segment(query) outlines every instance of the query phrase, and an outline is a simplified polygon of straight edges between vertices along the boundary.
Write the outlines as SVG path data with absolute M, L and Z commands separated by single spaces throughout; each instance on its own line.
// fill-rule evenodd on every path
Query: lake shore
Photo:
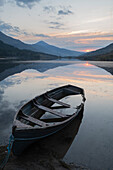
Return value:
M 26 154 L 19 157 L 15 157 L 11 152 L 10 157 L 7 163 L 3 169 L 6 170 L 10 170 L 8 169 L 15 170 L 15 169 L 22 170 L 32 170 L 30 169 L 39 170 L 82 170 L 88 170 L 90 169 L 86 167 L 81 165 L 76 165 L 73 163 L 68 164 L 61 159 L 59 159 L 52 153 L 51 152 L 44 149 L 42 150 L 38 148 L 38 151 L 36 148 L 35 154 L 32 155 L 32 150 L 30 155 L 30 153 L 26 153 L 29 155 L 26 155 Z M 5 146 L 0 146 L 0 162 L 1 164 L 5 157 L 7 152 L 6 153 L 7 147 Z M 37 154 L 36 152 L 37 150 Z

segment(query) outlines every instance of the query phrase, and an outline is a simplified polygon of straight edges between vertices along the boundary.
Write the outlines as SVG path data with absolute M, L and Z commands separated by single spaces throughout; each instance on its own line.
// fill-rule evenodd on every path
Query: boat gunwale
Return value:
M 60 125 L 62 125 L 66 123 L 70 124 L 69 123 L 76 117 L 77 117 L 77 116 L 84 106 L 84 103 L 81 103 L 81 106 L 77 109 L 75 113 L 70 116 L 70 117 L 65 120 L 64 121 L 55 123 L 55 125 L 50 125 L 46 127 L 23 127 L 25 128 L 21 127 L 17 127 L 16 130 L 16 131 L 21 132 L 22 131 L 26 131 L 27 134 L 27 131 L 32 130 L 39 130 L 43 129 L 43 130 L 56 127 Z M 18 140 L 18 138 L 15 138 L 15 140 Z M 27 141 L 27 138 L 26 139 Z
M 24 126 L 18 127 L 18 126 L 16 127 L 16 131 L 21 130 L 25 130 L 38 129 L 42 129 L 49 128 L 53 127 L 58 126 L 61 124 L 65 123 L 69 121 L 78 115 L 79 110 L 81 110 L 83 106 L 85 101 L 84 100 L 85 96 L 84 95 L 84 89 L 80 88 L 81 87 L 74 86 L 76 89 L 77 87 L 77 89 L 82 91 L 83 92 L 75 95 L 81 95 L 82 97 L 83 98 L 79 108 L 71 115 L 68 116 L 70 117 L 66 117 L 68 118 L 60 122 L 51 123 L 47 123 L 48 125 L 45 127 L 41 126 L 43 127 L 39 126 L 39 127 L 34 126 L 34 127 L 29 125 L 25 127 L 25 125 L 28 125 L 26 124 L 25 124 L 20 121 L 23 125 Z M 32 100 L 29 101 L 22 106 L 16 114 L 14 118 L 13 126 L 15 126 L 16 124 L 17 119 L 16 119 L 20 110 L 21 110 L 27 105 L 34 100 L 32 98 Z M 71 87 L 74 85 L 65 85 L 60 87 L 47 91 L 46 93 L 48 93 L 54 92 L 58 90 L 65 89 L 63 88 L 68 88 L 68 86 L 72 86 Z M 44 95 L 45 94 L 44 92 L 43 94 L 36 96 L 34 99 L 39 98 L 39 97 Z M 54 104 L 53 102 L 52 106 Z M 46 125 L 46 122 L 44 122 L 45 123 Z M 46 98 L 45 100 L 47 100 Z M 39 110 L 41 110 L 40 108 Z M 38 118 L 37 120 L 39 120 Z

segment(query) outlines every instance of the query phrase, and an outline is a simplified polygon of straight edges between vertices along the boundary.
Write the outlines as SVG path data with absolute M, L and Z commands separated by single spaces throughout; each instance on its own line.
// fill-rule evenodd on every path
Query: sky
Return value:
M 0 30 L 7 35 L 20 40 L 26 43 L 31 44 L 35 43 L 42 40 L 50 44 L 63 48 L 72 49 L 70 50 L 89 52 L 106 46 L 113 42 L 113 0 L 0 0 Z

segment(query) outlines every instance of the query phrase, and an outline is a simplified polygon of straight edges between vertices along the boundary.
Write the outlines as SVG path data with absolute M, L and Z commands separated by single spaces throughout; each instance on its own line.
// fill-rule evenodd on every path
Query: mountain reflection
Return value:
M 41 72 L 48 71 L 46 70 L 51 69 L 61 66 L 68 65 L 68 63 L 61 63 L 63 62 L 59 63 L 56 62 L 52 63 L 51 62 L 49 63 L 50 62 L 47 63 L 43 61 L 42 62 L 38 61 L 38 64 L 36 60 L 36 62 L 31 61 L 25 62 L 20 61 L 16 62 L 17 61 L 13 62 L 7 61 L 2 61 L 4 62 L 0 62 L 0 81 L 1 81 L 8 77 L 9 76 L 11 76 L 17 73 L 19 73 L 27 69 L 33 69 L 37 70 Z

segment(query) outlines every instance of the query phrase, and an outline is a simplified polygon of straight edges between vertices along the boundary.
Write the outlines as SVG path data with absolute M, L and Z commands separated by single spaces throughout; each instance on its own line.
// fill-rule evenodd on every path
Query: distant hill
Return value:
M 25 49 L 35 51 L 37 50 L 33 49 L 33 47 L 31 47 L 31 45 L 26 44 L 21 41 L 17 39 L 15 39 L 11 37 L 6 35 L 0 31 L 0 40 L 5 43 L 13 46 L 19 49 Z
M 69 50 L 62 48 L 57 47 L 49 44 L 43 41 L 39 41 L 38 43 L 34 44 L 32 44 L 32 47 L 36 49 L 38 50 L 36 51 L 43 52 L 49 54 L 55 55 L 63 57 L 74 56 L 72 57 L 81 56 L 79 55 L 83 54 L 83 52 L 73 51 L 74 50 Z
M 79 57 L 78 58 L 82 60 L 88 60 L 103 61 L 113 61 L 113 43 L 103 48 L 99 49 L 98 50 L 87 53 Z
M 55 56 L 42 53 L 35 52 L 28 50 L 21 50 L 17 48 L 10 45 L 3 43 L 5 42 L 0 41 L 0 58 L 4 58 L 15 57 L 19 59 L 27 60 L 31 60 L 34 59 L 32 60 L 41 59 L 56 59 L 59 57 Z

